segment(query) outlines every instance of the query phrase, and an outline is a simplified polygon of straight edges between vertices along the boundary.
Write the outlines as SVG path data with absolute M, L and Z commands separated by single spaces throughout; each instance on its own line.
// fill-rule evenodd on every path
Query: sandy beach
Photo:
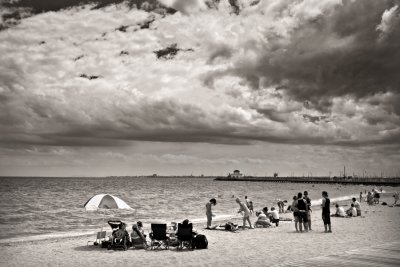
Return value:
M 363 216 L 354 218 L 332 218 L 333 233 L 323 233 L 323 224 L 321 218 L 320 210 L 315 210 L 312 217 L 313 231 L 306 233 L 295 233 L 294 222 L 282 222 L 279 227 L 265 229 L 261 228 L 241 230 L 236 233 L 216 230 L 204 230 L 202 225 L 195 225 L 198 231 L 207 236 L 209 243 L 208 250 L 178 251 L 174 248 L 162 251 L 150 251 L 140 250 L 116 251 L 104 249 L 91 245 L 86 245 L 88 240 L 93 240 L 94 236 L 1 244 L 0 266 L 70 266 L 74 265 L 89 266 L 110 265 L 115 266 L 120 264 L 142 266 L 260 266 L 280 264 L 325 255 L 340 254 L 353 249 L 391 242 L 400 241 L 400 207 L 392 207 L 380 205 L 370 206 L 363 202 Z M 388 196 L 380 200 L 390 204 L 394 200 Z M 290 217 L 292 214 L 284 214 L 283 217 Z M 256 221 L 254 216 L 251 221 Z

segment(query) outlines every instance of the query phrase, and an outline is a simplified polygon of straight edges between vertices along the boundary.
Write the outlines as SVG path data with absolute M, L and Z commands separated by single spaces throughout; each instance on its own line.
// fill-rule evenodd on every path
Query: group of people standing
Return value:
M 303 232 L 303 226 L 305 231 L 307 232 L 312 230 L 311 217 L 311 200 L 308 195 L 308 191 L 304 191 L 304 195 L 300 192 L 295 196 L 293 197 L 293 201 L 291 206 L 290 208 L 293 212 L 293 214 L 295 222 L 295 228 L 297 232 Z

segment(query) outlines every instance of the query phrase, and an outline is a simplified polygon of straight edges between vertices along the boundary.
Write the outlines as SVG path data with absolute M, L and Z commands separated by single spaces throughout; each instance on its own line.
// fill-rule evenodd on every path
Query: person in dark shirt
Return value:
M 322 194 L 323 199 L 322 200 L 322 217 L 324 224 L 325 229 L 325 233 L 329 232 L 330 233 L 332 232 L 331 228 L 330 213 L 330 200 L 326 191 L 323 191 Z
M 297 200 L 296 207 L 298 211 L 299 228 L 300 232 L 304 231 L 303 230 L 303 226 L 304 224 L 304 229 L 307 233 L 308 229 L 308 214 L 307 216 L 308 211 L 308 207 L 305 199 L 303 199 L 303 196 L 301 192 L 299 192 L 297 196 Z

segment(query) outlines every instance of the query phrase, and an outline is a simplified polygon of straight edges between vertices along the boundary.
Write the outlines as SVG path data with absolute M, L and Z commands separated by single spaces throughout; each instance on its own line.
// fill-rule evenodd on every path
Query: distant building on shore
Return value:
M 228 177 L 233 178 L 241 178 L 243 177 L 243 173 L 242 175 L 239 170 L 234 170 L 233 174 L 230 173 L 229 172 Z

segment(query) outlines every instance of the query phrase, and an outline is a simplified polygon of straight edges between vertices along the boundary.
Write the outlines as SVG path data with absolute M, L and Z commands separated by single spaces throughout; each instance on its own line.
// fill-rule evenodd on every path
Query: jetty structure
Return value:
M 281 177 L 276 173 L 274 173 L 274 176 L 246 176 L 242 174 L 239 170 L 235 170 L 232 175 L 230 172 L 227 176 L 220 176 L 215 178 L 214 180 L 219 181 L 241 181 L 264 182 L 270 182 L 293 183 L 320 183 L 333 184 L 337 183 L 344 184 L 354 184 L 377 185 L 381 185 L 400 186 L 400 177 L 360 177 L 346 176 L 344 175 L 340 177 L 318 176 L 291 176 Z

